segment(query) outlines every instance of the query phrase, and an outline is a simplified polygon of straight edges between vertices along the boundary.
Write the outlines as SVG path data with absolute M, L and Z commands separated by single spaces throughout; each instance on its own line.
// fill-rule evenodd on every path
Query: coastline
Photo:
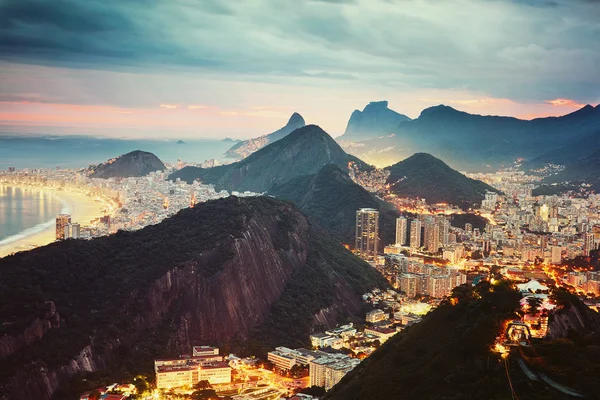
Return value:
M 63 206 L 61 212 L 71 214 L 72 221 L 81 224 L 82 227 L 91 225 L 91 221 L 104 215 L 102 209 L 110 209 L 109 204 L 97 197 L 91 197 L 79 192 L 64 190 L 57 190 L 53 188 L 39 187 L 39 190 L 51 193 L 57 197 Z M 3 240 L 4 244 L 0 244 L 0 258 L 4 257 L 16 252 L 30 250 L 34 248 L 49 244 L 55 241 L 55 220 L 49 220 L 41 223 L 33 227 L 27 229 Z M 23 185 L 9 185 L 17 187 L 26 187 Z

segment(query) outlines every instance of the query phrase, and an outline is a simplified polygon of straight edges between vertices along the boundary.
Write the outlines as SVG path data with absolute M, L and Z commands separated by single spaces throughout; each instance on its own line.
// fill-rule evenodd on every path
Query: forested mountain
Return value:
M 139 177 L 147 175 L 151 172 L 164 170 L 166 168 L 162 161 L 152 153 L 136 150 L 118 157 L 96 166 L 90 176 L 94 178 L 109 178 L 116 177 L 120 178 L 135 177 Z
M 72 398 L 98 382 L 91 379 L 101 373 L 109 383 L 131 379 L 140 373 L 152 374 L 154 358 L 174 356 L 188 352 L 191 345 L 204 344 L 239 346 L 235 351 L 261 354 L 277 345 L 306 346 L 313 324 L 332 326 L 349 318 L 363 317 L 360 295 L 374 287 L 388 285 L 379 273 L 346 250 L 311 222 L 290 203 L 266 197 L 242 198 L 231 197 L 197 205 L 159 223 L 134 232 L 123 232 L 91 240 L 68 240 L 0 259 L 0 321 L 0 388 L 12 398 L 27 400 L 47 400 L 58 390 L 57 398 Z
M 174 180 L 178 178 L 188 182 L 192 182 L 197 179 L 206 184 L 214 184 L 217 190 L 262 192 L 270 190 L 275 185 L 280 185 L 296 177 L 315 173 L 327 164 L 334 164 L 343 169 L 347 170 L 349 162 L 353 162 L 363 169 L 372 168 L 355 157 L 347 154 L 342 149 L 328 134 L 316 125 L 308 125 L 293 132 L 287 136 L 261 149 L 239 162 L 207 169 L 194 167 L 186 167 L 168 177 Z
M 414 197 L 425 198 L 429 204 L 442 203 L 453 204 L 465 209 L 478 204 L 484 199 L 486 191 L 498 191 L 483 182 L 469 178 L 457 171 L 451 168 L 441 160 L 429 154 L 423 153 L 416 153 L 410 157 L 387 168 L 390 172 L 387 182 L 390 186 L 390 191 L 401 197 Z

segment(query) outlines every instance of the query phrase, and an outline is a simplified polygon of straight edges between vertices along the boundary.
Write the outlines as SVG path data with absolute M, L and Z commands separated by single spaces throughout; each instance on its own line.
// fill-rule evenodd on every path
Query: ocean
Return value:
M 226 160 L 223 155 L 234 143 L 217 140 L 186 140 L 184 144 L 178 144 L 176 140 L 127 140 L 86 137 L 19 137 L 0 134 L 0 170 L 5 170 L 12 166 L 18 169 L 51 168 L 57 167 L 68 168 L 84 168 L 135 150 L 141 150 L 151 152 L 165 162 L 175 163 L 179 159 L 190 162 L 202 162 L 208 159 Z M 32 189 L 4 186 L 0 186 L 0 246 L 44 230 L 53 225 L 57 214 L 61 213 L 63 206 L 57 198 L 50 194 Z
M 0 170 L 5 170 L 9 167 L 14 167 L 18 169 L 29 168 L 46 168 L 50 167 L 81 168 L 87 167 L 91 164 L 97 164 L 126 153 L 136 150 L 150 151 L 163 161 L 174 163 L 179 159 L 190 162 L 203 162 L 209 159 L 225 160 L 224 153 L 234 144 L 229 142 L 223 142 L 219 140 L 186 140 L 184 144 L 178 144 L 176 140 L 128 140 L 85 137 L 27 137 L 5 136 L 0 135 Z
M 64 208 L 63 203 L 54 195 L 35 188 L 17 187 L 6 186 L 0 185 L 0 246 L 13 242 L 27 236 L 43 231 L 54 224 L 56 216 L 62 212 Z

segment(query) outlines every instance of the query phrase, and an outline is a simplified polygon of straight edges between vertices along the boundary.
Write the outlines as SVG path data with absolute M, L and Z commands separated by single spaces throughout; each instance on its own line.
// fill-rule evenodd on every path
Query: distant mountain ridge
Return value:
M 406 121 L 412 120 L 405 115 L 396 112 L 388 108 L 388 101 L 370 102 L 362 111 L 356 110 L 352 113 L 344 133 L 344 134 L 337 139 L 352 141 L 368 139 L 382 135 L 393 133 L 400 123 Z
M 401 197 L 414 197 L 425 198 L 429 204 L 442 203 L 453 204 L 465 209 L 478 204 L 484 199 L 486 191 L 497 192 L 499 191 L 483 182 L 469 178 L 457 171 L 451 168 L 441 160 L 427 153 L 416 153 L 410 157 L 391 166 L 384 168 L 390 172 L 387 182 L 390 187 L 390 191 Z
M 300 176 L 270 190 L 269 193 L 279 198 L 294 201 L 303 212 L 328 231 L 342 243 L 353 244 L 355 235 L 356 211 L 361 208 L 372 208 L 380 210 L 380 217 L 379 221 L 381 244 L 395 243 L 395 227 L 396 219 L 400 214 L 391 204 L 387 203 L 354 182 L 346 172 L 334 164 L 326 164 L 316 174 Z
M 384 162 L 388 162 L 407 157 L 414 152 L 427 152 L 448 161 L 452 165 L 465 170 L 482 170 L 486 165 L 496 166 L 509 163 L 518 158 L 533 160 L 539 157 L 538 163 L 552 162 L 551 152 L 562 147 L 562 153 L 575 143 L 584 143 L 595 137 L 597 142 L 600 135 L 600 106 L 595 107 L 588 105 L 572 113 L 558 117 L 537 118 L 532 120 L 523 120 L 512 117 L 475 115 L 460 111 L 446 105 L 440 105 L 424 109 L 417 119 L 401 122 L 390 137 L 376 138 L 362 141 L 360 147 L 356 147 L 354 154 L 372 163 L 376 158 Z
M 207 169 L 195 167 L 186 167 L 172 174 L 169 178 L 173 180 L 179 178 L 190 183 L 197 179 L 207 184 L 214 184 L 217 190 L 262 192 L 270 190 L 274 186 L 283 184 L 296 177 L 315 173 L 326 164 L 334 164 L 346 170 L 349 162 L 354 162 L 361 168 L 366 169 L 373 168 L 355 157 L 347 154 L 326 132 L 316 125 L 308 125 L 295 131 L 283 138 L 270 144 L 240 161 L 230 164 Z
M 166 170 L 166 168 L 162 161 L 152 153 L 136 150 L 113 159 L 94 167 L 90 177 L 95 178 L 110 178 L 115 177 L 119 178 L 138 177 L 147 176 L 150 172 Z
M 285 126 L 274 132 L 256 138 L 240 141 L 230 148 L 225 154 L 227 157 L 244 158 L 256 151 L 259 150 L 267 145 L 283 138 L 295 130 L 305 126 L 305 119 L 298 113 L 294 112 Z

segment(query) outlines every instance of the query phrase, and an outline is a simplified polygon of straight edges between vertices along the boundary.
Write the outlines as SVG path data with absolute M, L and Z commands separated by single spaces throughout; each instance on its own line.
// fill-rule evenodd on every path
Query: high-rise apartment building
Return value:
M 449 244 L 449 236 L 450 224 L 449 220 L 444 217 L 440 217 L 438 221 L 439 229 L 439 243 L 441 246 L 445 246 Z
M 68 227 L 71 222 L 71 216 L 67 214 L 61 214 L 57 216 L 56 221 L 56 240 L 63 240 L 69 236 L 65 236 L 65 234 L 68 229 Z
M 406 244 L 407 236 L 407 232 L 408 222 L 407 218 L 403 217 L 400 217 L 396 219 L 396 244 L 399 245 L 403 246 Z
M 430 252 L 438 252 L 440 245 L 439 240 L 440 234 L 439 225 L 433 221 L 428 221 L 425 225 L 425 245 L 426 249 Z
M 358 209 L 356 213 L 356 238 L 355 247 L 361 257 L 367 260 L 373 260 L 376 258 L 379 244 L 379 213 L 376 209 L 368 208 Z
M 417 249 L 421 247 L 421 221 L 415 219 L 411 221 L 410 228 L 410 247 L 414 249 Z

